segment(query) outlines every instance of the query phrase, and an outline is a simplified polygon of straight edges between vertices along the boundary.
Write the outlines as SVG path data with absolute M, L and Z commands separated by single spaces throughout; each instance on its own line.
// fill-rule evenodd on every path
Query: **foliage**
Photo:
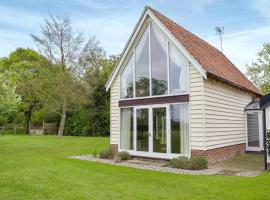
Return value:
M 208 167 L 208 163 L 207 159 L 201 156 L 192 156 L 191 159 L 191 165 L 190 169 L 194 170 L 198 170 L 207 169 Z
M 91 154 L 92 154 L 92 156 L 96 158 L 98 155 L 98 154 L 97 150 L 93 150 Z
M 250 66 L 247 66 L 247 74 L 251 81 L 260 89 L 263 94 L 266 94 L 270 92 L 270 43 L 264 43 L 263 48 L 262 50 L 258 52 L 257 57 L 257 61 L 252 63 Z
M 207 169 L 208 167 L 208 162 L 204 157 L 198 156 L 194 156 L 190 158 L 188 158 L 184 156 L 180 156 L 180 157 L 172 159 L 169 164 L 171 166 L 177 168 L 183 169 L 198 170 Z
M 190 169 L 191 165 L 191 163 L 190 159 L 184 156 L 181 156 L 177 158 L 173 158 L 169 163 L 169 165 L 176 168 L 185 169 Z
M 104 149 L 99 152 L 99 158 L 104 159 L 109 159 L 113 158 L 112 148 L 111 150 L 110 146 L 108 149 Z
M 0 74 L 0 125 L 7 124 L 14 120 L 11 120 L 13 116 L 17 115 L 19 106 L 20 106 L 20 100 L 19 96 L 15 93 L 15 87 L 10 85 L 7 81 L 7 80 L 3 78 L 3 74 Z
M 98 63 L 94 64 L 92 62 L 92 67 L 87 70 L 84 80 L 88 90 L 88 102 L 83 106 L 78 111 L 74 112 L 67 116 L 67 123 L 65 131 L 65 135 L 73 135 L 96 136 L 109 136 L 110 112 L 110 99 L 109 92 L 106 92 L 105 87 L 106 82 L 118 59 L 118 56 L 112 56 L 110 57 L 101 59 Z
M 24 114 L 25 122 L 25 129 L 26 133 L 29 133 L 29 124 L 31 120 L 33 110 L 39 106 L 40 99 L 37 93 L 37 87 L 36 89 L 37 84 L 40 80 L 40 73 L 43 66 L 46 65 L 46 60 L 40 55 L 32 49 L 24 48 L 18 48 L 7 57 L 2 59 L 1 64 L 3 66 L 6 80 L 13 84 L 15 89 L 16 94 L 20 97 L 20 105 L 19 110 Z
M 54 112 L 58 113 L 61 118 L 58 134 L 59 136 L 63 136 L 66 119 L 66 113 L 75 110 L 86 102 L 86 89 L 82 80 L 84 74 L 88 67 L 91 67 L 91 64 L 96 62 L 103 54 L 103 49 L 99 46 L 99 42 L 93 37 L 91 37 L 86 41 L 82 33 L 76 33 L 73 29 L 70 18 L 66 16 L 61 17 L 57 16 L 50 16 L 50 19 L 45 19 L 44 23 L 41 27 L 41 36 L 31 35 L 33 39 L 36 43 L 41 53 L 52 63 L 43 73 L 48 74 L 44 78 L 43 84 L 41 84 L 41 91 L 44 106 Z
M 130 154 L 128 152 L 124 151 L 120 152 L 119 153 L 118 151 L 117 156 L 121 158 L 121 160 L 130 160 L 131 158 Z
M 270 155 L 270 130 L 267 130 L 266 133 L 266 148 L 268 152 L 269 157 Z

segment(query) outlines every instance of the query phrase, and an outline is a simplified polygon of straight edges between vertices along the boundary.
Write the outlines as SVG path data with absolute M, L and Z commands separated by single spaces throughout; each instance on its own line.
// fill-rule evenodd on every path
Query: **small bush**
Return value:
M 105 149 L 100 151 L 99 154 L 99 158 L 104 159 L 111 159 L 113 156 L 111 148 L 107 149 Z
M 96 158 L 98 154 L 97 150 L 93 150 L 91 154 L 92 154 L 92 156 Z
M 190 169 L 194 170 L 198 170 L 207 169 L 208 167 L 208 162 L 204 157 L 198 156 L 193 156 L 195 157 L 191 157 L 191 165 Z
M 177 158 L 173 158 L 170 162 L 169 165 L 176 168 L 185 169 L 189 169 L 191 165 L 191 163 L 190 159 L 184 156 L 181 156 Z
M 128 152 L 122 151 L 124 152 L 120 152 L 116 155 L 118 156 L 122 159 L 120 160 L 130 160 L 131 158 L 130 154 Z
M 184 156 L 180 156 L 180 157 L 172 159 L 169 164 L 171 166 L 177 168 L 183 169 L 196 170 L 207 169 L 208 165 L 208 161 L 203 157 L 199 156 L 193 156 L 195 157 L 188 158 Z

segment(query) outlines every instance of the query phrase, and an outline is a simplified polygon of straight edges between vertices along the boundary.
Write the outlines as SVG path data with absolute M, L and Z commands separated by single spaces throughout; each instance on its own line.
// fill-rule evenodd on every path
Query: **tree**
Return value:
M 32 49 L 18 48 L 7 57 L 2 59 L 1 64 L 3 67 L 3 71 L 5 75 L 6 82 L 13 83 L 16 94 L 18 94 L 21 100 L 20 109 L 23 113 L 25 118 L 25 133 L 29 134 L 29 128 L 31 120 L 33 109 L 38 106 L 39 102 L 39 98 L 36 92 L 35 83 L 40 80 L 39 77 L 39 73 L 42 66 L 45 62 L 45 59 Z M 12 97 L 15 98 L 15 96 Z
M 0 77 L 0 125 L 8 123 L 9 119 L 12 114 L 16 113 L 20 104 L 20 100 L 19 96 L 15 93 L 15 86 L 11 85 L 8 79 L 6 79 L 5 74 L 1 72 Z
M 262 50 L 258 52 L 257 57 L 257 61 L 252 63 L 250 66 L 247 66 L 247 74 L 251 81 L 260 89 L 263 94 L 266 94 L 270 92 L 270 44 L 268 43 L 264 43 L 263 48 Z
M 110 97 L 109 92 L 106 92 L 105 85 L 107 80 L 116 64 L 118 60 L 118 56 L 111 56 L 107 58 L 96 59 L 100 61 L 93 63 L 92 61 L 92 67 L 87 70 L 85 74 L 84 79 L 88 89 L 88 102 L 77 111 L 69 114 L 67 121 L 67 129 L 65 134 L 72 135 L 98 136 L 105 136 L 109 135 L 110 113 Z
M 82 78 L 86 70 L 86 69 L 96 56 L 96 52 L 102 52 L 98 42 L 92 36 L 86 41 L 82 33 L 75 33 L 71 25 L 71 21 L 68 16 L 58 17 L 50 16 L 50 18 L 45 20 L 44 24 L 41 27 L 41 36 L 31 35 L 33 39 L 36 43 L 42 55 L 44 55 L 52 64 L 48 69 L 44 69 L 44 74 L 48 74 L 47 75 L 40 89 L 44 105 L 51 109 L 55 112 L 59 114 L 61 119 L 58 133 L 59 137 L 63 135 L 65 125 L 66 115 L 67 111 L 74 111 L 79 106 L 85 103 L 87 99 L 86 92 Z

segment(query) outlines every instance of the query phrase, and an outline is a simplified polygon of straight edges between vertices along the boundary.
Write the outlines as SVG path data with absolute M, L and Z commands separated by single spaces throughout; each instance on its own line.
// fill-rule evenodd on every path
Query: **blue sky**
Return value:
M 108 54 L 120 54 L 138 19 L 142 12 L 145 5 L 149 5 L 156 9 L 182 26 L 199 36 L 213 45 L 219 48 L 219 40 L 215 33 L 214 27 L 219 26 L 224 26 L 225 30 L 223 45 L 223 50 L 225 55 L 245 73 L 245 64 L 249 64 L 256 58 L 255 55 L 262 46 L 263 42 L 269 42 L 270 38 L 270 0 L 166 0 L 158 0 L 154 1 L 134 0 L 71 0 L 0 0 L 0 56 L 6 56 L 12 51 L 18 47 L 30 47 L 35 49 L 36 47 L 29 35 L 32 33 L 39 34 L 40 29 L 40 25 L 49 14 L 60 15 L 68 14 L 71 18 L 75 29 L 84 32 L 86 36 L 90 36 L 95 35 L 102 45 Z

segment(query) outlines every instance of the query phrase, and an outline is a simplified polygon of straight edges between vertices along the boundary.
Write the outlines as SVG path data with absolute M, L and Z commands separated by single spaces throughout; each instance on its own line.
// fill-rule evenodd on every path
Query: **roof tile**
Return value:
M 165 26 L 186 49 L 197 61 L 210 75 L 215 76 L 224 80 L 236 86 L 240 87 L 258 94 L 260 94 L 259 90 L 251 83 L 251 81 L 246 78 L 240 71 L 224 54 L 208 43 L 177 24 L 163 15 L 157 11 L 149 7 L 149 8 L 154 14 Z

